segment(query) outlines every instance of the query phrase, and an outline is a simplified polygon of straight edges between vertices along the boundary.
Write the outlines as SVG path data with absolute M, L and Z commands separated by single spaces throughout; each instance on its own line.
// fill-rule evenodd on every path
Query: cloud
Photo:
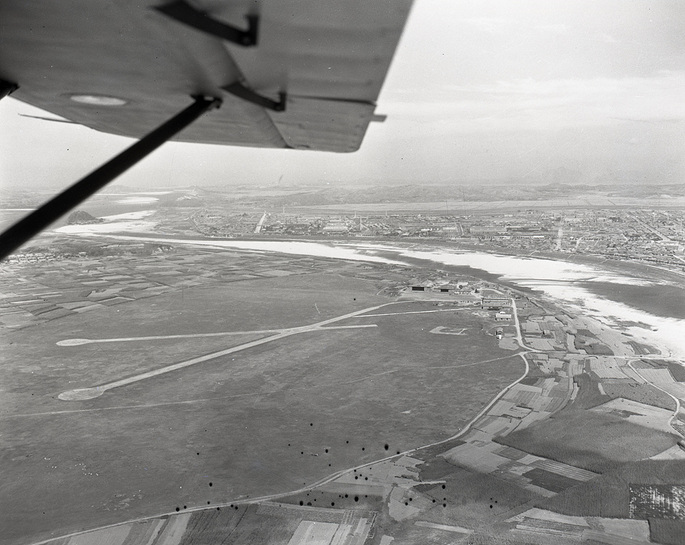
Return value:
M 391 119 L 411 117 L 416 122 L 428 122 L 440 126 L 447 119 L 456 132 L 551 130 L 567 127 L 614 125 L 626 121 L 652 122 L 656 123 L 685 121 L 685 72 L 661 72 L 652 77 L 641 77 L 539 80 L 530 78 L 501 81 L 491 84 L 468 86 L 446 86 L 429 102 L 413 102 L 409 96 L 396 96 L 397 100 L 386 101 L 383 106 Z

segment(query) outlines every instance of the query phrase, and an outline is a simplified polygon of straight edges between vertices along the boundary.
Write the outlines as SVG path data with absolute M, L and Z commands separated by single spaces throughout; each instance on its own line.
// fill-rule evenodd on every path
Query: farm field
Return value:
M 628 422 L 626 418 L 613 414 L 577 409 L 572 407 L 563 410 L 549 418 L 530 427 L 497 439 L 497 442 L 523 450 L 532 454 L 543 456 L 588 470 L 602 472 L 621 462 L 632 462 L 655 455 L 673 446 L 676 440 L 674 435 Z
M 299 489 L 339 470 L 449 437 L 471 419 L 495 394 L 523 373 L 522 359 L 498 347 L 487 318 L 464 309 L 454 310 L 427 302 L 400 302 L 378 295 L 379 281 L 357 278 L 325 260 L 310 260 L 312 272 L 225 282 L 215 277 L 199 285 L 171 288 L 154 296 L 90 310 L 86 318 L 68 313 L 33 326 L 3 331 L 0 414 L 4 476 L 0 488 L 0 526 L 5 544 L 20 544 L 136 518 Z M 66 402 L 56 398 L 63 391 L 100 385 L 271 336 L 261 330 L 304 326 L 382 305 L 388 305 L 311 331 L 305 331 L 114 389 L 93 400 Z M 118 341 L 59 347 L 56 342 L 77 338 L 97 340 L 259 330 L 245 335 Z M 463 328 L 464 335 L 432 335 L 437 327 Z M 76 290 L 64 275 L 59 286 L 42 283 L 56 292 Z M 217 261 L 220 252 L 211 252 L 206 259 Z
M 159 545 L 211 545 L 223 541 L 229 536 L 233 545 L 249 545 L 255 543 L 279 543 L 297 545 L 334 542 L 352 545 L 362 545 L 368 537 L 376 517 L 376 513 L 358 509 L 352 511 L 291 506 L 284 504 L 266 502 L 258 505 L 236 506 L 183 513 L 177 515 L 127 523 L 53 541 L 52 545 L 87 545 L 93 543 L 112 545 L 124 545 L 134 543 L 155 543 Z
M 596 480 L 566 490 L 553 498 L 539 502 L 539 506 L 567 515 L 617 518 L 617 519 L 630 517 L 631 487 L 668 485 L 681 487 L 685 485 L 685 464 L 682 460 L 656 461 L 647 460 L 619 464 Z M 682 543 L 684 525 L 682 520 L 672 520 L 672 514 L 654 512 L 649 515 L 649 523 L 652 540 L 659 543 Z M 643 520 L 647 518 L 638 512 L 634 518 Z

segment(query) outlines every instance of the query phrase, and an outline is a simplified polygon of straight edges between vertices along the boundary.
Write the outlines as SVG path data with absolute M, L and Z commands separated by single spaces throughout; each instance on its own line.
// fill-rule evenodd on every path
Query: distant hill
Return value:
M 572 186 L 559 185 L 547 187 L 541 192 L 540 186 L 494 185 L 459 185 L 449 186 L 443 185 L 407 184 L 399 186 L 370 186 L 365 188 L 351 187 L 330 187 L 318 190 L 273 197 L 266 200 L 277 206 L 305 206 L 374 203 L 428 202 L 443 203 L 447 201 L 536 201 L 559 195 L 566 196 L 578 191 Z
M 555 199 L 576 198 L 582 195 L 590 199 L 593 195 L 634 197 L 641 196 L 652 198 L 656 197 L 681 196 L 685 191 L 685 186 L 672 184 L 644 185 L 635 184 L 628 187 L 623 184 L 572 184 L 560 182 L 522 185 L 513 180 L 509 184 L 503 185 L 493 184 L 485 185 L 473 184 L 451 185 L 408 184 L 396 186 L 342 187 L 332 187 L 265 196 L 254 194 L 247 197 L 238 197 L 237 200 L 249 200 L 262 205 L 280 206 L 310 206 L 331 205 L 428 202 L 441 203 L 448 201 L 479 202 L 512 201 L 541 201 Z
M 87 224 L 100 223 L 104 221 L 100 218 L 97 218 L 86 212 L 82 210 L 78 210 L 69 215 L 67 221 L 69 225 L 78 224 Z

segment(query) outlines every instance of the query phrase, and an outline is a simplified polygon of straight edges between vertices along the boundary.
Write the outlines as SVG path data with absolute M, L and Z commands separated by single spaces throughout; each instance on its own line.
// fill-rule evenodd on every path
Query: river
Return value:
M 155 241 L 176 244 L 197 245 L 313 256 L 350 260 L 406 265 L 432 263 L 487 273 L 515 286 L 534 290 L 561 303 L 572 312 L 590 316 L 609 326 L 623 331 L 635 340 L 660 349 L 664 355 L 685 361 L 685 290 L 675 285 L 666 286 L 631 274 L 620 274 L 597 265 L 589 265 L 567 261 L 507 255 L 401 243 L 282 241 L 198 239 L 187 239 L 149 235 L 111 235 L 122 239 Z M 106 223 L 89 226 L 68 226 L 57 230 L 93 236 L 105 235 Z M 668 306 L 658 303 L 668 296 Z M 663 289 L 664 296 L 658 296 Z

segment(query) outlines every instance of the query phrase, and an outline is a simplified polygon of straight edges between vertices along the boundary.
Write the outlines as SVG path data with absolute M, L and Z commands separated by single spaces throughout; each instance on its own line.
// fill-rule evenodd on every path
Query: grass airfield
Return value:
M 172 287 L 160 294 L 3 332 L 0 411 L 3 478 L 0 487 L 0 530 L 7 544 L 27 543 L 127 520 L 299 489 L 340 470 L 452 436 L 494 396 L 523 372 L 522 360 L 499 348 L 495 338 L 487 334 L 488 320 L 467 310 L 453 310 L 426 302 L 401 302 L 377 295 L 380 282 L 364 278 L 361 267 L 320 260 L 310 271 L 286 276 L 258 276 L 268 257 L 255 258 L 251 277 L 229 282 L 219 274 L 200 286 Z M 393 304 L 310 331 L 305 331 L 106 391 L 102 396 L 84 401 L 61 401 L 57 396 L 64 391 L 101 385 L 272 336 L 266 330 L 305 326 L 387 303 Z M 212 334 L 224 332 L 250 332 L 240 335 L 104 342 L 73 346 L 57 346 L 57 342 L 72 338 L 103 339 Z M 77 269 L 51 272 L 64 292 L 72 289 L 69 278 Z M 466 329 L 464 336 L 431 334 L 438 327 Z M 39 266 L 21 273 L 33 280 L 42 272 Z M 197 256 L 216 259 L 220 251 Z

